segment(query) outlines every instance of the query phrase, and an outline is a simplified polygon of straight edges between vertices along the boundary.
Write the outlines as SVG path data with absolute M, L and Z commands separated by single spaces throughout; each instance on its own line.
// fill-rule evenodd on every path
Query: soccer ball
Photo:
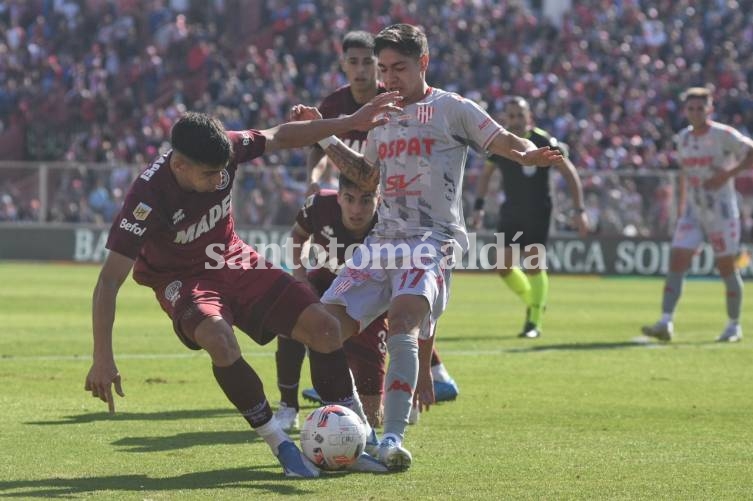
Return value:
M 355 412 L 345 407 L 338 405 L 326 405 L 316 409 L 307 416 L 300 432 L 301 447 L 305 456 L 319 467 L 326 470 L 340 470 L 354 463 L 364 450 L 367 436 L 364 424 Z

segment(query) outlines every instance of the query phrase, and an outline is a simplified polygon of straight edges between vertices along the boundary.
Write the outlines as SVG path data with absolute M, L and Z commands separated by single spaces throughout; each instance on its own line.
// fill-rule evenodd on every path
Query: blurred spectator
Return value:
M 292 103 L 315 103 L 345 81 L 337 65 L 339 39 L 351 28 L 375 31 L 395 22 L 422 23 L 433 45 L 427 82 L 474 98 L 495 111 L 510 93 L 528 97 L 538 124 L 569 144 L 572 161 L 586 170 L 665 169 L 674 166 L 671 137 L 684 123 L 675 105 L 678 91 L 694 85 L 714 84 L 717 118 L 745 132 L 753 129 L 753 0 L 719 1 L 674 0 L 609 2 L 601 0 L 575 0 L 561 19 L 549 19 L 533 6 L 542 3 L 505 0 L 450 1 L 308 0 L 299 2 L 226 0 L 206 1 L 173 0 L 27 1 L 0 2 L 0 159 L 58 161 L 135 163 L 139 168 L 165 148 L 171 122 L 186 109 L 215 113 L 230 128 L 261 128 L 284 120 Z M 266 204 L 264 221 L 281 220 L 287 198 L 300 198 L 297 186 L 286 181 L 257 187 Z M 625 197 L 642 196 L 643 207 L 628 202 L 629 211 L 650 215 L 658 186 L 637 184 Z M 87 218 L 94 209 L 74 201 L 76 209 L 54 209 L 53 218 Z M 600 198 L 606 207 L 599 227 L 607 227 L 612 209 L 619 214 L 621 202 L 604 191 Z M 281 153 L 276 165 L 302 166 L 305 158 L 299 151 Z M 121 185 L 123 178 L 104 182 L 111 197 Z M 82 179 L 85 200 L 96 185 L 95 179 Z M 753 196 L 753 181 L 738 184 L 745 197 Z M 469 164 L 469 177 L 482 163 L 477 161 Z M 633 223 L 640 234 L 646 224 Z

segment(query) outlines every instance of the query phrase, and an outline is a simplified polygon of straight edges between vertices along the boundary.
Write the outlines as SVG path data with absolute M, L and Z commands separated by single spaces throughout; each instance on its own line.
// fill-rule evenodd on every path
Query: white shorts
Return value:
M 416 295 L 425 297 L 430 307 L 430 313 L 422 324 L 419 336 L 422 340 L 432 337 L 436 321 L 446 308 L 448 302 L 451 276 L 450 257 L 445 257 L 441 249 L 446 244 L 432 239 L 423 241 L 418 238 L 402 239 L 387 239 L 370 237 L 355 251 L 321 299 L 323 303 L 344 305 L 348 315 L 359 323 L 359 330 L 363 330 L 389 308 L 392 299 L 401 295 Z M 390 245 L 394 248 L 400 244 L 390 258 Z M 410 261 L 402 262 L 406 252 Z
M 704 225 L 694 214 L 686 214 L 679 219 L 673 236 L 672 247 L 695 250 L 707 239 L 711 245 L 716 257 L 721 257 L 739 254 L 741 227 L 739 218 L 721 219 L 715 219 Z

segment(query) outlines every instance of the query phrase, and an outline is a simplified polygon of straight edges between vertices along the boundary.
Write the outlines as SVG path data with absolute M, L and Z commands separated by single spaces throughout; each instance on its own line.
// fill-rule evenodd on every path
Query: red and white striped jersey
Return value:
M 428 232 L 431 238 L 444 242 L 457 242 L 464 251 L 469 247 L 462 207 L 462 182 L 469 146 L 481 151 L 486 150 L 494 137 L 504 129 L 474 102 L 444 90 L 429 88 L 425 96 L 418 102 L 406 106 L 401 114 L 392 116 L 388 123 L 369 132 L 364 155 L 366 160 L 380 168 L 382 201 L 378 210 L 378 221 L 373 231 L 374 235 L 387 238 L 423 237 Z

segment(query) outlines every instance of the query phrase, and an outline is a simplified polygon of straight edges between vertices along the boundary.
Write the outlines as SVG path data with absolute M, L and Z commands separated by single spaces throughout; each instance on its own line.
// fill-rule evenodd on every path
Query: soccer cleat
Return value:
M 303 398 L 307 400 L 321 405 L 325 404 L 319 395 L 317 391 L 313 388 L 307 388 L 302 391 Z
M 395 439 L 391 437 L 386 437 L 380 444 L 378 454 L 379 460 L 386 466 L 389 471 L 402 471 L 406 470 L 411 466 L 412 458 L 410 452 L 396 443 Z
M 647 326 L 643 326 L 641 330 L 645 336 L 654 338 L 666 342 L 671 341 L 673 336 L 673 325 L 671 321 L 666 323 L 659 321 L 653 325 Z
M 384 473 L 388 471 L 388 468 L 377 459 L 364 451 L 354 463 L 347 467 L 347 470 L 353 472 L 378 473 Z
M 527 322 L 524 327 L 522 332 L 518 334 L 518 338 L 523 338 L 534 339 L 540 337 L 541 333 L 537 326 L 531 322 Z
M 373 457 L 377 457 L 379 445 L 379 441 L 374 428 L 371 428 L 371 431 L 368 436 L 366 442 L 364 451 Z
M 299 415 L 298 410 L 293 407 L 288 406 L 285 402 L 280 402 L 278 410 L 276 411 L 274 415 L 283 430 L 287 432 L 299 429 Z
M 412 405 L 411 408 L 408 420 L 408 424 L 411 425 L 417 425 L 420 417 L 420 411 L 418 407 Z
M 306 458 L 292 441 L 284 441 L 279 445 L 277 457 L 283 468 L 285 477 L 300 478 L 314 478 L 318 477 L 320 473 L 318 468 L 312 462 Z
M 736 325 L 728 325 L 722 333 L 717 337 L 716 342 L 738 342 L 742 340 L 742 330 L 740 324 Z
M 435 400 L 436 402 L 449 401 L 456 399 L 459 393 L 459 389 L 454 379 L 452 378 L 448 381 L 443 382 L 435 380 L 433 381 Z

